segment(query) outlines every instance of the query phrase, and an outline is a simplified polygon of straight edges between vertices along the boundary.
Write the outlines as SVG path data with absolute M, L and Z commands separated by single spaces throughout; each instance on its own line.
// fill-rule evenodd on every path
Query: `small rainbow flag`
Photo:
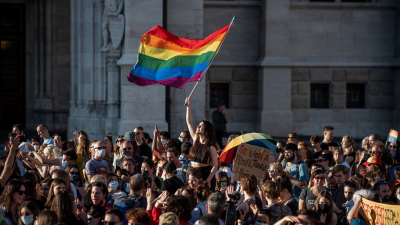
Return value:
M 230 27 L 233 23 L 230 24 L 216 31 L 204 39 L 188 39 L 179 37 L 172 34 L 160 26 L 156 26 L 147 32 L 142 36 L 138 54 L 138 59 L 136 63 L 127 78 L 131 82 L 141 86 L 145 86 L 158 83 L 177 88 L 183 88 L 188 82 L 195 81 L 199 81 L 208 67 L 219 48 L 227 33 Z
M 397 140 L 398 134 L 399 133 L 395 130 L 391 129 L 388 137 L 387 141 L 395 144 Z

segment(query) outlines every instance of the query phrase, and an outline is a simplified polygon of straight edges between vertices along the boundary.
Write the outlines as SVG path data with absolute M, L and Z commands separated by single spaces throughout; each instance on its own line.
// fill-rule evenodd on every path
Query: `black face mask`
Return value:
M 330 206 L 325 204 L 319 204 L 319 207 L 321 211 L 325 213 L 329 213 Z
M 276 152 L 279 153 L 283 152 L 282 151 L 282 148 L 276 148 Z

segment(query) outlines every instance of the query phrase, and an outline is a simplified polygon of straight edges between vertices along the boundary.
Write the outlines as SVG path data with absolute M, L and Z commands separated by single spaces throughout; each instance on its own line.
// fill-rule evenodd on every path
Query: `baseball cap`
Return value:
M 376 164 L 380 165 L 381 163 L 381 158 L 379 157 L 374 156 L 369 158 L 368 158 L 367 162 L 364 162 L 363 165 L 366 166 L 370 164 Z

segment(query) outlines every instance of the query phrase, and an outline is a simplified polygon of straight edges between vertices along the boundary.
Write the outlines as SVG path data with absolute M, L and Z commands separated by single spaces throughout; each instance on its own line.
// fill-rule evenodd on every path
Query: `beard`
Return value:
M 390 202 L 390 200 L 391 200 L 389 195 L 384 197 L 383 196 L 382 202 Z
M 291 156 L 285 156 L 285 161 L 288 162 L 292 162 L 295 158 L 295 156 L 293 155 Z

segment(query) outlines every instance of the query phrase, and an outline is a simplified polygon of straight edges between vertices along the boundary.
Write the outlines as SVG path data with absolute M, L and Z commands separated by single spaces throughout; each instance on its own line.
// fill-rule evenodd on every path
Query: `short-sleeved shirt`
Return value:
M 140 152 L 140 156 L 146 156 L 149 158 L 147 159 L 152 159 L 152 153 L 151 149 L 147 144 L 143 142 L 139 147 Z
M 101 159 L 100 161 L 94 158 L 87 162 L 85 168 L 87 176 L 88 175 L 98 175 L 96 174 L 105 175 L 109 173 L 110 173 L 110 167 L 108 161 Z
M 293 196 L 291 196 L 291 198 L 286 202 L 284 204 L 289 207 L 292 213 L 292 215 L 297 216 L 297 213 L 299 204 Z
M 339 147 L 339 146 L 336 142 L 332 142 L 328 143 L 322 142 L 320 146 L 322 150 L 329 150 L 329 147 L 333 146 L 334 147 Z
M 271 213 L 270 221 L 270 224 L 274 224 L 278 221 L 284 217 L 288 215 L 292 215 L 291 209 L 287 206 L 280 203 L 278 204 L 273 203 L 266 208 L 269 209 Z
M 43 140 L 43 144 L 53 144 L 54 145 L 53 139 L 50 137 L 48 138 Z
M 288 171 L 291 170 L 291 176 L 295 178 L 300 181 L 308 181 L 309 179 L 308 175 L 308 171 L 307 167 L 304 163 L 300 163 L 299 167 L 299 171 L 297 173 L 297 162 L 298 164 L 300 160 L 296 160 L 298 161 L 290 166 L 289 167 L 286 163 L 286 167 L 284 169 Z M 298 200 L 299 202 L 299 197 L 301 193 L 301 188 L 297 187 L 294 183 L 292 183 L 293 195 L 297 202 Z
M 311 188 L 306 188 L 308 189 L 303 189 L 300 195 L 299 199 L 305 201 L 306 205 L 306 209 L 311 209 L 315 206 L 315 202 L 317 198 L 317 196 L 309 189 Z M 327 189 L 327 190 L 333 197 L 335 194 L 335 192 L 331 189 Z
M 313 154 L 313 158 L 314 160 L 318 160 L 319 156 L 321 155 L 323 150 L 319 151 L 320 152 L 315 151 L 315 148 L 312 152 Z

